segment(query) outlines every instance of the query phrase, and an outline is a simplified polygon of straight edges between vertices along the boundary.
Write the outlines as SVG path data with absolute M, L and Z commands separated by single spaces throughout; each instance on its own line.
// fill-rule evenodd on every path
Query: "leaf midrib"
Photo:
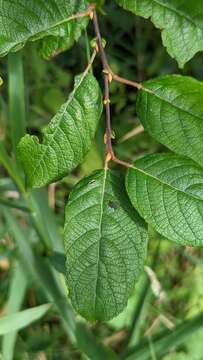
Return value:
M 68 102 L 67 100 L 66 105 L 58 123 L 58 125 L 51 136 L 52 136 L 52 139 L 49 144 L 44 144 L 44 135 L 46 134 L 43 134 L 43 140 L 41 144 L 37 144 L 37 146 L 43 145 L 45 148 L 39 159 L 36 163 L 36 165 L 32 173 L 32 178 L 34 177 L 36 172 L 48 150 L 51 146 L 54 140 L 56 132 L 57 132 L 60 127 L 62 121 L 65 113 L 66 112 L 69 105 L 73 99 L 74 96 L 76 92 L 81 85 L 83 81 L 88 74 L 89 73 L 85 71 L 82 75 L 80 80 L 73 90 L 69 97 Z
M 190 22 L 193 26 L 197 27 L 201 30 L 203 30 L 203 27 L 201 28 L 198 23 L 197 25 L 194 21 L 194 20 L 189 17 L 184 13 L 181 11 L 169 6 L 169 5 L 164 4 L 158 0 L 152 0 L 152 7 L 154 3 L 167 9 L 172 12 L 173 12 L 180 17 L 184 18 L 186 21 Z M 153 14 L 153 7 L 151 10 L 151 15 L 147 16 L 150 18 L 152 18 Z M 128 10 L 128 7 L 124 1 L 124 7 L 125 5 Z M 136 12 L 136 9 L 135 10 Z
M 203 116 L 202 119 L 199 115 L 195 114 L 192 113 L 185 109 L 183 109 L 183 108 L 176 105 L 167 100 L 168 99 L 163 98 L 151 89 L 146 87 L 146 88 L 144 87 L 141 89 L 143 92 L 144 90 L 147 95 L 150 94 L 153 96 L 154 96 L 160 100 L 168 104 L 178 110 L 178 111 L 182 111 L 182 112 L 186 113 L 186 114 L 196 118 L 197 119 L 203 121 Z M 162 85 L 162 89 L 164 88 Z
M 56 27 L 60 26 L 72 20 L 77 21 L 77 19 L 72 19 L 73 14 L 53 24 L 48 27 L 40 29 L 40 31 L 34 32 L 33 33 L 29 30 L 28 29 L 27 36 L 26 35 L 21 38 L 21 40 L 15 41 L 11 43 L 13 44 L 11 47 L 10 46 L 8 51 L 9 51 L 19 45 L 26 42 L 31 40 L 38 36 L 45 34 L 46 37 L 46 32 L 55 28 Z M 7 53 L 7 50 L 6 51 Z
M 155 180 L 161 184 L 161 185 L 165 185 L 167 187 L 180 193 L 185 195 L 186 196 L 195 200 L 202 201 L 203 203 L 203 200 L 196 196 L 190 193 L 184 191 L 175 187 L 170 184 L 169 184 L 153 175 L 148 173 L 142 169 L 139 168 L 135 166 L 134 166 L 130 169 L 134 169 L 134 170 L 139 172 L 143 174 L 147 177 L 149 177 Z
M 95 288 L 94 305 L 94 310 L 96 314 L 96 300 L 98 289 L 99 270 L 99 265 L 101 250 L 102 229 L 102 224 L 104 209 L 104 203 L 105 191 L 107 176 L 107 172 L 108 170 L 105 166 L 104 170 L 102 187 L 101 196 L 100 216 L 99 223 L 99 235 L 98 239 L 99 243 L 98 245 L 97 262 L 97 272 Z
M 181 11 L 169 6 L 170 5 L 166 5 L 162 3 L 158 0 L 153 0 L 155 3 L 161 6 L 162 6 L 162 7 L 174 12 L 175 13 L 179 16 L 182 17 L 196 27 L 197 27 L 201 30 L 203 30 L 203 28 L 200 27 L 199 24 L 197 24 L 190 18 L 185 14 L 182 12 Z

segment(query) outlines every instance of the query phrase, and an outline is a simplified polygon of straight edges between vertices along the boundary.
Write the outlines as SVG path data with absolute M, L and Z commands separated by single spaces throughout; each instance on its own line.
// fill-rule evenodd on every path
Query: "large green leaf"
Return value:
M 203 4 L 202 0 L 195 0 L 191 1 L 181 0 L 117 0 L 118 4 L 122 6 L 127 10 L 129 10 L 135 14 L 147 18 L 151 18 L 151 20 L 157 28 L 161 29 L 162 33 L 162 40 L 165 47 L 166 47 L 169 54 L 178 61 L 180 68 L 198 52 L 198 51 L 203 50 Z
M 178 154 L 190 157 L 201 165 L 203 165 L 203 83 L 189 77 L 176 75 L 170 75 L 145 82 L 143 89 L 139 91 L 137 103 L 137 112 L 144 127 L 150 134 L 154 138 Z
M 63 48 L 69 48 L 80 35 L 81 31 L 87 24 L 87 18 L 82 18 L 75 20 L 68 21 L 69 17 L 74 14 L 81 12 L 87 9 L 87 0 L 68 0 L 60 1 L 54 0 L 50 1 L 32 0 L 0 0 L 0 56 L 6 55 L 10 51 L 15 51 L 24 46 L 27 41 L 32 41 L 38 39 L 46 38 L 47 43 L 45 52 L 47 56 L 59 50 L 63 42 Z
M 196 246 L 203 245 L 203 169 L 190 159 L 168 153 L 166 154 L 159 154 L 148 156 L 137 161 L 135 167 L 128 170 L 126 178 L 126 186 L 128 194 L 134 207 L 138 210 L 139 214 L 161 234 L 166 237 L 180 244 L 186 244 Z
M 19 155 L 22 161 L 27 178 L 28 186 L 39 187 L 46 184 L 63 177 L 81 162 L 91 146 L 102 111 L 102 98 L 99 86 L 96 80 L 92 74 L 85 72 L 76 78 L 74 90 L 70 95 L 67 102 L 63 104 L 48 126 L 43 129 L 43 139 L 41 144 L 36 136 L 25 135 L 19 143 Z
M 67 282 L 72 303 L 77 312 L 89 320 L 107 320 L 115 316 L 121 312 L 126 305 L 129 297 L 134 287 L 137 278 L 144 265 L 147 241 L 147 232 L 144 224 L 142 220 L 132 207 L 125 193 L 123 180 L 121 174 L 108 170 L 98 170 L 88 177 L 80 181 L 72 192 L 66 209 L 65 220 L 65 250 L 66 254 Z

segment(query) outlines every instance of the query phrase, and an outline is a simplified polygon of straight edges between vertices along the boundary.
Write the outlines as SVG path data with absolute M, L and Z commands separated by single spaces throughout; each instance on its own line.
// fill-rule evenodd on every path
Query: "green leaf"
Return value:
M 87 8 L 87 0 L 66 0 L 58 2 L 57 0 L 53 0 L 48 3 L 46 1 L 36 0 L 1 0 L 0 13 L 0 56 L 4 56 L 10 51 L 17 51 L 25 45 L 27 41 L 33 41 L 39 39 L 45 38 L 45 42 L 48 40 L 46 48 L 45 54 L 49 56 L 58 51 L 61 45 L 61 41 L 63 44 L 63 50 L 70 47 L 79 37 L 82 30 L 87 24 L 87 18 L 81 18 L 72 20 L 68 19 L 73 15 L 79 12 L 84 12 Z
M 117 0 L 118 4 L 137 15 L 141 16 L 145 18 L 150 18 L 154 25 L 162 31 L 162 39 L 163 43 L 171 57 L 176 59 L 180 67 L 183 67 L 185 63 L 191 59 L 197 52 L 203 50 L 203 5 L 202 0 L 185 1 L 175 0 Z
M 42 130 L 43 134 L 43 139 L 41 144 L 36 136 L 27 135 L 21 139 L 18 147 L 20 156 L 27 178 L 27 182 L 28 186 L 39 187 L 59 179 L 64 176 L 78 165 L 83 159 L 90 148 L 95 134 L 102 110 L 102 98 L 99 86 L 92 74 L 85 72 L 81 75 L 76 77 L 74 89 L 70 95 L 68 101 L 64 103 L 48 125 Z
M 48 60 L 53 57 L 56 56 L 72 47 L 73 46 L 75 41 L 79 41 L 78 40 L 81 35 L 81 31 L 83 27 L 84 29 L 87 22 L 87 18 L 83 18 L 82 24 L 81 25 L 77 24 L 77 22 L 72 20 L 72 21 L 63 26 L 63 34 L 65 33 L 66 35 L 62 37 L 58 36 L 48 36 L 41 40 L 39 44 L 38 50 L 40 55 L 46 60 Z M 70 36 L 70 32 L 72 32 L 72 36 Z M 81 24 L 81 19 L 80 22 Z
M 39 319 L 50 309 L 51 305 L 52 304 L 46 304 L 39 306 L 19 312 L 9 315 L 5 316 L 0 319 L 0 335 L 3 335 L 16 330 L 19 330 L 29 325 L 33 322 Z
M 98 170 L 88 177 L 80 181 L 71 193 L 66 209 L 65 218 L 65 248 L 66 258 L 67 280 L 70 298 L 74 307 L 81 315 L 90 320 L 107 320 L 119 314 L 127 304 L 128 299 L 133 290 L 136 281 L 144 264 L 148 236 L 145 226 L 142 220 L 132 207 L 125 193 L 123 180 L 121 174 L 108 170 Z
M 180 244 L 185 244 L 195 246 L 203 246 L 203 169 L 191 160 L 174 154 L 166 153 L 168 154 L 159 154 L 148 156 L 137 161 L 135 167 L 128 170 L 126 178 L 126 185 L 127 191 L 133 205 L 144 219 L 155 228 L 156 231 L 171 240 L 175 241 Z
M 143 89 L 139 91 L 137 102 L 137 113 L 144 127 L 152 137 L 180 155 L 184 155 L 191 158 L 203 166 L 203 83 L 189 77 L 174 75 L 170 75 L 145 82 Z

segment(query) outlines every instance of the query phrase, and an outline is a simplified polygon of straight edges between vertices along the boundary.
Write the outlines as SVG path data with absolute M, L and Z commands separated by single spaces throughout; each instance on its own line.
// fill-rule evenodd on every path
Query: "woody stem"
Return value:
M 114 159 L 114 155 L 111 138 L 112 137 L 111 120 L 110 104 L 109 93 L 109 67 L 105 52 L 102 43 L 102 39 L 99 27 L 97 15 L 95 11 L 94 10 L 93 21 L 94 27 L 97 40 L 98 49 L 100 53 L 103 70 L 104 76 L 104 101 L 106 113 L 106 143 L 107 158 L 109 162 L 109 160 Z

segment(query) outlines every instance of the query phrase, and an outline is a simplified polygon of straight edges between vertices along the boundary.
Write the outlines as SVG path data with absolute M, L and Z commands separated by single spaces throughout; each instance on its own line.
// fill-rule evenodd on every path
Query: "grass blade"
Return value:
M 6 314 L 11 314 L 16 312 L 19 311 L 22 305 L 24 298 L 27 286 L 27 279 L 24 272 L 20 266 L 18 265 L 14 270 L 13 276 L 10 289 L 9 297 L 6 308 Z M 17 336 L 17 331 L 15 331 L 7 334 L 3 337 L 2 342 L 2 350 L 3 358 L 6 360 L 12 360 L 14 355 L 14 349 Z
M 1 140 L 0 143 L 0 162 L 4 167 L 17 186 L 22 193 L 24 194 L 26 193 L 24 185 L 19 175 L 19 173 L 17 168 L 11 160 L 8 155 L 4 144 Z
M 82 352 L 89 353 L 88 349 L 84 346 L 84 342 L 91 336 L 92 345 L 96 354 L 97 352 L 97 358 L 106 358 L 106 355 L 109 351 L 105 347 L 98 345 L 93 335 L 89 335 L 89 331 L 84 325 L 83 330 L 80 334 L 80 342 L 76 335 L 77 324 L 75 316 L 71 306 L 68 302 L 63 289 L 55 273 L 46 259 L 35 253 L 27 240 L 27 238 L 14 217 L 11 213 L 4 209 L 3 213 L 9 227 L 9 229 L 13 235 L 19 248 L 20 255 L 25 268 L 35 281 L 37 285 L 41 287 L 48 299 L 55 304 L 63 322 L 64 327 L 72 343 L 75 345 L 77 344 L 79 348 Z M 112 358 L 115 359 L 116 355 Z
M 0 320 L 0 335 L 3 335 L 12 332 L 16 330 L 19 330 L 29 325 L 33 322 L 39 319 L 50 309 L 51 305 L 52 304 L 46 304 L 35 307 L 19 312 L 6 316 L 2 317 Z
M 29 275 L 31 275 L 37 285 L 41 287 L 48 299 L 50 301 L 54 302 L 58 310 L 61 315 L 63 321 L 64 327 L 70 338 L 73 343 L 75 343 L 75 319 L 73 311 L 66 298 L 63 291 L 62 286 L 60 287 L 59 281 L 48 262 L 38 254 L 35 254 L 24 233 L 17 222 L 14 216 L 4 208 L 3 213 L 10 230 L 14 237 L 18 246 L 22 262 Z
M 145 273 L 141 291 L 138 302 L 134 311 L 133 318 L 132 316 L 132 321 L 128 334 L 126 341 L 126 348 L 130 347 L 131 345 L 135 345 L 135 341 L 139 341 L 141 326 L 142 317 L 144 316 L 144 311 L 147 306 L 149 303 L 149 299 L 152 294 L 150 284 L 150 280 L 147 274 Z M 158 242 L 154 250 L 154 252 L 151 261 L 150 268 L 155 269 L 159 255 L 160 247 L 160 241 L 158 238 Z M 151 240 L 156 240 L 155 234 L 154 233 L 152 238 L 151 230 L 149 233 Z
M 21 137 L 25 134 L 26 130 L 25 115 L 25 108 L 24 85 L 23 64 L 22 57 L 22 53 L 23 52 L 19 51 L 14 53 L 10 53 L 8 56 L 8 63 L 9 85 L 9 120 L 11 132 L 10 131 L 12 143 L 14 153 L 16 154 L 17 145 Z
M 167 330 L 157 336 L 151 337 L 151 346 L 153 343 L 153 350 L 157 357 L 159 359 L 169 351 L 171 347 L 177 346 L 183 343 L 193 334 L 198 330 L 203 327 L 203 312 L 192 319 L 184 321 L 179 325 L 172 331 Z M 151 350 L 148 339 L 146 339 L 133 349 L 129 350 L 128 356 L 125 357 L 125 359 L 130 360 L 138 359 L 141 360 L 147 360 L 151 359 Z
M 53 210 L 49 207 L 48 202 L 47 191 L 44 189 L 34 189 L 30 194 L 28 200 L 30 208 L 32 208 L 32 221 L 40 237 L 47 247 L 54 251 L 60 252 L 64 252 L 63 240 L 59 230 L 59 225 L 56 220 L 56 214 L 54 214 Z
M 22 206 L 19 202 L 7 200 L 8 199 L 4 199 L 0 197 L 0 204 L 1 204 L 8 207 L 13 208 L 26 212 L 30 212 L 31 210 L 27 207 L 23 205 Z
M 115 360 L 119 358 L 116 355 L 112 350 L 97 342 L 90 331 L 87 330 L 84 324 L 80 322 L 80 323 L 77 324 L 76 334 L 77 338 L 77 343 L 81 350 L 87 355 L 89 359 L 100 360 Z

